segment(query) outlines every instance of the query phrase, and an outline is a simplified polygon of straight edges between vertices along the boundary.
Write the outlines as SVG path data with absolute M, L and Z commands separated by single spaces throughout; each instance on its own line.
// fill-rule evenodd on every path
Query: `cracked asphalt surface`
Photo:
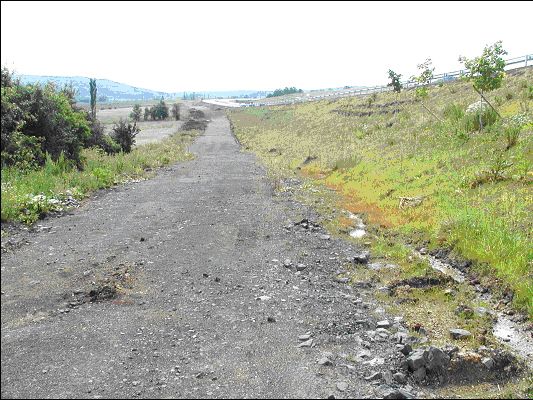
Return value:
M 209 397 L 276 398 L 376 397 L 376 386 L 363 379 L 373 371 L 387 371 L 399 364 L 397 352 L 389 340 L 365 332 L 376 328 L 375 322 L 386 317 L 373 298 L 370 288 L 356 289 L 334 278 L 343 270 L 346 257 L 359 250 L 339 238 L 328 238 L 320 227 L 295 225 L 304 218 L 315 221 L 319 218 L 312 211 L 286 196 L 275 196 L 265 173 L 252 154 L 241 152 L 222 111 L 211 111 L 209 128 L 190 146 L 197 159 L 160 170 L 155 178 L 99 192 L 80 208 L 64 216 L 41 222 L 49 227 L 27 237 L 28 243 L 2 255 L 2 293 L 1 374 L 2 398 L 101 398 L 168 397 L 201 398 Z M 119 285 L 119 297 L 95 302 L 76 302 L 76 298 L 105 282 Z M 311 335 L 310 347 L 299 347 L 299 335 Z M 324 355 L 331 363 L 316 363 Z M 300 263 L 306 267 L 299 272 L 295 267 Z M 285 259 L 291 259 L 291 267 L 284 266 Z

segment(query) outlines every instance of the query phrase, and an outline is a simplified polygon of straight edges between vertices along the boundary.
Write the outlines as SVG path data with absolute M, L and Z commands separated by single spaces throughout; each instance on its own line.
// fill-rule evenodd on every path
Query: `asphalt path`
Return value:
M 231 132 L 228 121 L 222 112 L 213 111 L 206 131 L 190 148 L 197 158 L 159 171 L 155 178 L 102 191 L 67 216 L 42 220 L 43 229 L 28 236 L 27 243 L 2 255 L 2 294 L 1 373 L 2 398 L 135 398 L 139 397 L 228 398 L 277 398 L 376 397 L 376 386 L 363 378 L 371 373 L 397 369 L 399 357 L 391 341 L 375 335 L 376 321 L 386 318 L 367 288 L 355 289 L 337 278 L 345 266 L 347 258 L 360 250 L 343 240 L 329 237 L 319 225 L 297 223 L 303 220 L 320 221 L 312 211 L 286 196 L 275 196 L 265 172 L 252 154 L 243 152 Z M 106 293 L 108 287 L 118 288 L 116 293 Z

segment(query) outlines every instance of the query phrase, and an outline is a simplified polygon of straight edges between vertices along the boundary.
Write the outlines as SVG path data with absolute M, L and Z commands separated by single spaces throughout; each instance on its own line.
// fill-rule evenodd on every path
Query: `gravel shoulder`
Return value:
M 68 215 L 43 221 L 50 227 L 27 236 L 28 243 L 3 254 L 1 268 L 2 356 L 1 371 L 2 397 L 106 398 L 143 397 L 239 397 L 272 398 L 379 397 L 379 386 L 363 378 L 377 371 L 386 374 L 399 365 L 400 355 L 386 335 L 376 335 L 376 322 L 387 318 L 367 287 L 353 288 L 338 278 L 347 259 L 360 251 L 351 244 L 328 236 L 318 224 L 297 222 L 319 219 L 307 208 L 287 198 L 274 197 L 266 173 L 253 156 L 241 151 L 222 112 L 211 111 L 209 128 L 191 147 L 197 159 L 162 170 L 152 179 L 97 193 L 92 200 Z M 416 394 L 417 389 L 409 385 L 404 388 Z M 107 296 L 104 287 L 116 290 Z

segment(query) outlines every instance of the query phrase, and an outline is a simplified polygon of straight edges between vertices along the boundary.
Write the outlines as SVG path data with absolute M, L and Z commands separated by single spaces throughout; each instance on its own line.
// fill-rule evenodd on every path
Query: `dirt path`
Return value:
M 250 154 L 242 153 L 230 132 L 228 120 L 221 114 L 214 114 L 206 132 L 191 148 L 198 158 L 161 171 L 156 178 L 97 194 L 94 199 L 69 215 L 43 221 L 47 227 L 29 237 L 29 243 L 2 256 L 2 338 L 2 397 L 116 398 L 129 397 L 256 397 L 269 398 L 378 396 L 378 386 L 362 378 L 376 371 L 387 372 L 398 367 L 400 357 L 386 334 L 375 336 L 376 320 L 386 319 L 372 299 L 369 289 L 354 289 L 334 279 L 347 257 L 358 251 L 345 242 L 330 238 L 318 227 L 294 224 L 304 218 L 315 219 L 309 210 L 290 200 L 274 197 L 264 171 Z M 106 291 L 94 291 L 103 285 L 119 284 L 119 297 L 89 303 L 88 299 L 104 299 Z M 313 347 L 298 347 L 300 336 L 310 332 Z M 293 263 L 289 269 L 282 264 L 287 258 Z M 296 271 L 298 262 L 306 268 Z

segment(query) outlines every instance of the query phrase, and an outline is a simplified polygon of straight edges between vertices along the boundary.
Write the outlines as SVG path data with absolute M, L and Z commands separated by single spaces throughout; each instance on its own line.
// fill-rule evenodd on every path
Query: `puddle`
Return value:
M 498 339 L 503 342 L 514 350 L 522 357 L 524 358 L 529 368 L 533 368 L 533 339 L 530 334 L 526 331 L 518 324 L 512 321 L 507 317 L 501 314 L 500 313 L 493 329 L 493 335 Z
M 450 277 L 455 281 L 459 283 L 463 283 L 465 281 L 465 277 L 463 273 L 455 268 L 444 262 L 443 262 L 436 258 L 430 255 L 423 255 L 415 250 L 415 254 L 421 258 L 427 260 L 430 264 L 432 268 L 437 270 Z
M 366 235 L 366 231 L 362 229 L 357 229 L 350 231 L 349 235 L 354 238 L 361 238 Z
M 533 368 L 533 338 L 531 333 L 526 330 L 526 324 L 513 322 L 509 317 L 503 314 L 499 313 L 493 328 L 493 335 L 504 345 L 509 347 L 526 362 L 529 368 Z M 413 249 L 414 254 L 430 263 L 431 267 L 449 277 L 459 283 L 465 282 L 465 275 L 460 271 L 447 263 L 440 260 L 428 254 L 423 254 Z M 349 232 L 349 235 L 354 238 L 361 238 L 366 234 L 365 225 L 361 218 L 357 215 L 347 211 L 348 218 L 354 220 L 354 229 Z M 490 301 L 492 298 L 489 293 L 477 294 L 479 299 Z
M 529 368 L 533 368 L 533 339 L 525 328 L 525 324 L 514 323 L 510 318 L 500 312 L 497 316 L 497 320 L 493 328 L 493 334 L 500 342 L 509 347 L 522 358 L 525 360 Z M 460 283 L 465 281 L 465 277 L 463 273 L 450 265 L 430 255 L 421 255 L 418 251 L 414 251 L 416 255 L 429 261 L 431 267 L 439 271 Z M 478 298 L 485 300 L 491 300 L 492 296 L 486 294 L 478 294 Z
M 354 238 L 361 238 L 366 235 L 366 231 L 365 229 L 366 227 L 364 223 L 360 217 L 350 212 L 348 212 L 348 218 L 354 220 L 354 224 L 355 228 L 349 232 L 349 235 Z

